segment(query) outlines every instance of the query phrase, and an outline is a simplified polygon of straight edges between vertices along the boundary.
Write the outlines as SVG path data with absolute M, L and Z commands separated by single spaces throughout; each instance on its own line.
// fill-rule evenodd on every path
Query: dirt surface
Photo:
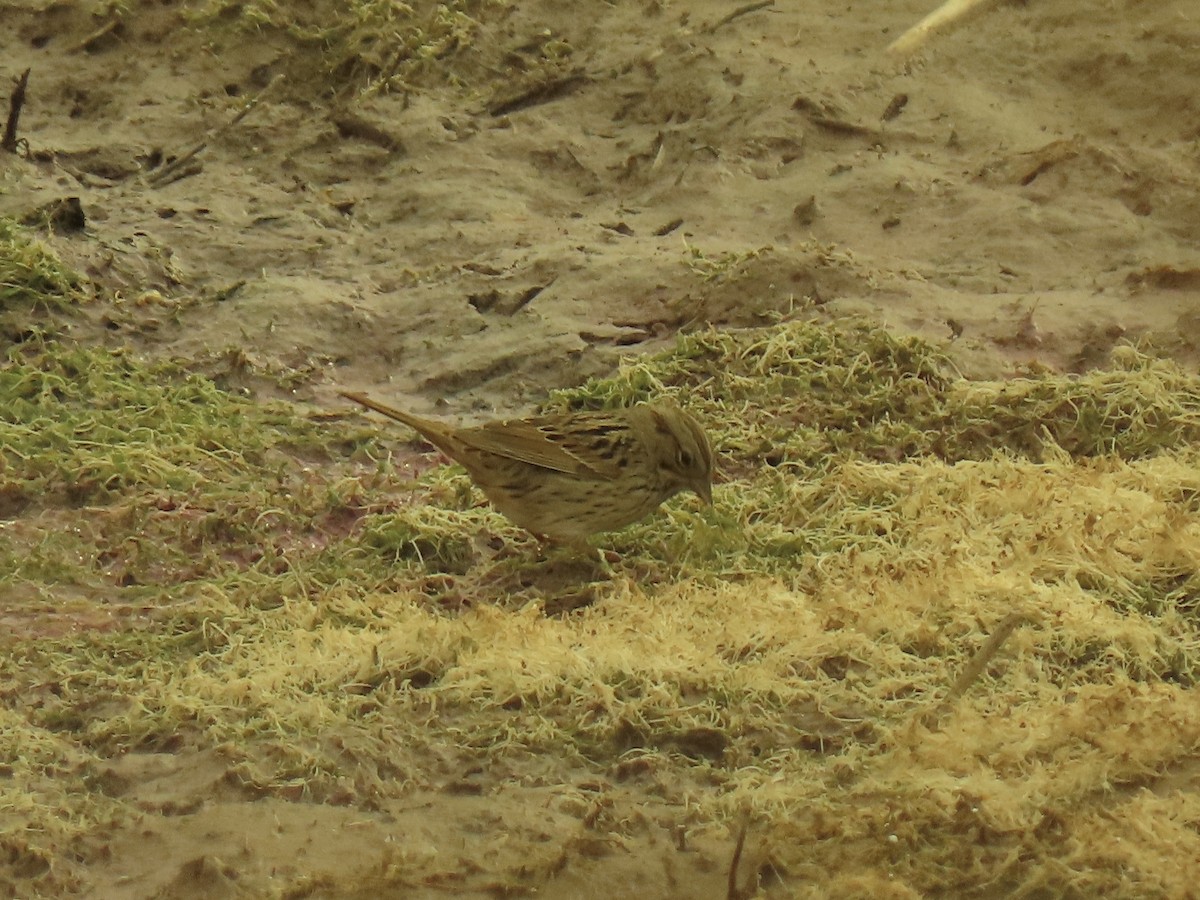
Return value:
M 124 298 L 102 316 L 111 338 L 194 359 L 240 357 L 259 370 L 288 374 L 298 398 L 329 402 L 332 387 L 369 388 L 420 408 L 446 398 L 456 407 L 515 407 L 611 366 L 617 353 L 658 346 L 681 328 L 759 324 L 790 315 L 860 313 L 956 346 L 968 369 L 1003 372 L 1030 361 L 1073 369 L 1102 361 L 1116 340 L 1147 335 L 1190 358 L 1200 325 L 1190 300 L 1200 288 L 1196 151 L 1200 27 L 1189 2 L 1002 5 L 903 64 L 889 61 L 883 48 L 928 10 L 916 0 L 881 8 L 840 4 L 765 7 L 713 28 L 735 5 L 717 3 L 600 5 L 585 12 L 546 2 L 482 8 L 472 58 L 481 60 L 466 90 L 434 85 L 353 100 L 331 100 L 313 52 L 268 32 L 253 40 L 230 28 L 193 33 L 172 4 L 139 4 L 107 36 L 78 48 L 105 21 L 73 4 L 5 4 L 5 58 L 12 74 L 34 69 L 21 129 L 40 163 L 8 162 L 0 213 L 20 213 L 65 195 L 79 195 L 90 226 L 59 249 Z M 521 50 L 552 40 L 571 48 L 558 71 L 531 79 L 559 85 L 559 96 L 502 115 L 506 100 L 522 95 Z M 146 160 L 181 155 L 213 130 L 196 175 L 155 188 L 137 177 Z M 223 128 L 277 73 L 284 77 L 243 121 Z
M 19 217 L 62 197 L 80 197 L 87 231 L 46 239 L 101 288 L 76 336 L 188 361 L 231 384 L 333 408 L 336 389 L 362 389 L 421 412 L 441 405 L 464 416 L 527 408 L 551 390 L 612 369 L 621 354 L 664 346 L 681 330 L 759 325 L 790 317 L 860 315 L 945 343 L 965 372 L 1005 375 L 1035 363 L 1076 372 L 1103 361 L 1118 340 L 1144 338 L 1190 364 L 1200 358 L 1200 13 L 1192 0 L 1005 3 L 903 62 L 883 50 L 931 4 L 776 3 L 722 22 L 739 4 L 714 2 L 518 3 L 481 6 L 461 85 L 415 78 L 409 90 L 334 96 L 310 50 L 275 32 L 191 25 L 178 3 L 136 3 L 106 32 L 107 18 L 78 3 L 0 2 L 5 76 L 33 70 L 20 127 L 32 157 L 4 156 L 0 214 Z M 304 874 L 314 895 L 345 896 L 404 865 L 422 873 L 403 896 L 492 896 L 523 872 L 540 897 L 723 896 L 733 839 L 716 827 L 684 840 L 677 811 L 660 815 L 650 790 L 606 786 L 603 806 L 588 768 L 560 761 L 466 775 L 449 759 L 444 780 L 374 809 L 249 797 L 227 777 L 237 759 L 214 750 L 199 757 L 136 753 L 112 762 L 113 789 L 147 811 L 144 825 L 107 836 L 81 888 L 93 897 L 255 897 Z M 524 93 L 526 48 L 559 41 L 562 61 L 542 95 Z M 161 185 L 146 173 L 204 141 L 196 173 Z M 248 98 L 266 93 L 241 121 L 231 122 Z

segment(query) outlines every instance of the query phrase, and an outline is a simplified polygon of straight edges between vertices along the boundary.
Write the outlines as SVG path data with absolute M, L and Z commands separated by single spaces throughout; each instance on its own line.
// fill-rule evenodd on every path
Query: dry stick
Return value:
M 593 76 L 580 68 L 529 86 L 515 94 L 489 100 L 485 108 L 487 113 L 495 118 L 556 100 L 571 94 L 582 86 L 595 80 Z M 737 8 L 714 24 L 702 30 L 706 33 L 711 33 L 740 17 L 763 8 L 774 6 L 776 0 L 757 0 Z
M 403 145 L 399 138 L 355 113 L 348 110 L 336 110 L 329 115 L 329 119 L 343 138 L 354 138 L 374 144 L 390 152 L 403 151 Z
M 944 698 L 918 717 L 921 722 L 929 724 L 947 710 L 951 704 L 962 696 L 979 677 L 1017 626 L 1029 621 L 1029 617 L 1023 613 L 1012 613 L 1000 622 L 968 662 Z
M 489 102 L 486 112 L 494 117 L 498 117 L 530 107 L 543 104 L 567 96 L 592 79 L 584 72 L 579 69 L 532 85 L 511 96 Z
M 82 51 L 90 50 L 96 43 L 119 27 L 121 23 L 120 18 L 113 18 L 79 42 L 68 49 L 67 53 L 74 53 Z
M 17 136 L 19 116 L 25 101 L 27 85 L 31 71 L 28 67 L 15 81 L 16 85 L 10 97 L 10 109 L 4 132 L 3 138 L 0 142 L 0 149 L 15 153 L 20 142 Z
M 730 865 L 727 882 L 727 895 L 726 900 L 740 900 L 741 894 L 738 884 L 738 870 L 748 830 L 750 819 L 748 808 L 744 813 L 742 822 L 735 845 Z
M 704 30 L 710 34 L 740 17 L 764 8 L 769 7 L 774 5 L 775 0 L 758 0 L 758 2 L 752 2 L 737 8 Z
M 987 6 L 996 4 L 1000 0 L 948 0 L 944 4 L 928 15 L 898 38 L 887 49 L 888 53 L 898 56 L 906 56 L 916 51 L 934 31 L 948 26 L 976 11 L 980 11 Z
M 156 171 L 146 175 L 144 181 L 151 186 L 159 187 L 192 173 L 193 169 L 181 171 L 214 140 L 237 125 L 282 79 L 282 75 L 277 75 L 260 92 L 248 100 L 240 110 L 226 123 L 210 130 L 202 141 L 185 153 Z

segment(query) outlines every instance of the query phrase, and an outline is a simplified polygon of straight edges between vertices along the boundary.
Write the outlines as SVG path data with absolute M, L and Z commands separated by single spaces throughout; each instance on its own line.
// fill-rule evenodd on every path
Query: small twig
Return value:
M 21 140 L 17 138 L 19 116 L 25 101 L 27 85 L 31 71 L 28 67 L 15 81 L 15 87 L 10 97 L 10 108 L 5 127 L 3 138 L 0 142 L 0 149 L 9 152 L 16 153 Z
M 1023 613 L 1012 613 L 1000 622 L 967 663 L 944 698 L 920 716 L 922 722 L 931 723 L 947 710 L 951 704 L 962 696 L 980 676 L 1008 638 L 1018 626 L 1029 621 L 1029 617 Z
M 826 116 L 812 115 L 808 119 L 815 125 L 829 131 L 841 134 L 858 135 L 874 138 L 879 138 L 883 134 L 878 128 L 849 121 Z
M 73 53 L 89 50 L 102 39 L 120 26 L 121 22 L 120 18 L 113 18 L 107 22 L 95 31 L 76 44 L 67 49 L 67 53 Z
M 792 109 L 803 114 L 816 126 L 833 133 L 862 136 L 874 140 L 882 140 L 885 132 L 878 127 L 856 123 L 844 118 L 841 110 L 826 104 L 816 102 L 805 96 L 800 96 L 792 104 Z
M 741 893 L 738 883 L 738 870 L 750 822 L 750 814 L 748 808 L 743 814 L 743 818 L 732 856 L 727 881 L 727 893 L 726 900 L 741 900 Z
M 706 28 L 705 32 L 710 34 L 730 23 L 738 18 L 761 9 L 773 6 L 776 0 L 757 0 L 757 2 L 751 2 L 737 8 L 716 22 Z
M 903 110 L 909 101 L 909 96 L 905 93 L 898 93 L 893 98 L 880 116 L 881 121 L 886 122 L 890 121 L 897 117 Z
M 896 56 L 907 56 L 916 51 L 935 31 L 949 26 L 971 13 L 998 2 L 998 0 L 948 0 L 899 37 L 887 48 L 887 52 Z
M 191 163 L 210 143 L 231 129 L 244 119 L 275 86 L 282 79 L 282 75 L 276 75 L 266 87 L 249 99 L 237 113 L 226 123 L 210 130 L 202 141 L 183 154 L 157 170 L 145 176 L 145 182 L 154 187 L 160 187 L 199 171 L 200 163 Z
M 498 117 L 530 107 L 543 104 L 567 96 L 592 79 L 580 69 L 533 84 L 513 95 L 491 101 L 486 109 L 489 115 Z
M 946 702 L 951 702 L 964 695 L 968 689 L 979 677 L 1017 626 L 1026 620 L 1022 613 L 1012 613 L 999 623 L 993 632 L 984 642 L 969 661 L 952 686 L 945 699 Z
M 346 110 L 332 112 L 329 117 L 332 124 L 337 128 L 339 135 L 345 138 L 356 138 L 376 145 L 391 152 L 398 152 L 403 151 L 403 145 L 399 138 L 355 113 Z

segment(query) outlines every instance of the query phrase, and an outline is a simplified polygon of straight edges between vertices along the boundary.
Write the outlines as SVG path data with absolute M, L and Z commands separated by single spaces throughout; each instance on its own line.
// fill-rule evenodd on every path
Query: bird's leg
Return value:
M 621 560 L 620 555 L 614 551 L 592 546 L 586 539 L 580 538 L 571 542 L 571 546 L 584 558 L 591 558 L 599 563 L 599 567 L 604 576 L 611 578 L 616 574 L 613 565 Z
M 615 573 L 612 564 L 620 561 L 620 557 L 617 553 L 592 546 L 585 537 L 565 538 L 557 538 L 536 533 L 535 537 L 544 545 L 557 545 L 566 547 L 576 555 L 584 559 L 590 559 L 599 563 L 599 567 L 605 576 L 612 577 Z

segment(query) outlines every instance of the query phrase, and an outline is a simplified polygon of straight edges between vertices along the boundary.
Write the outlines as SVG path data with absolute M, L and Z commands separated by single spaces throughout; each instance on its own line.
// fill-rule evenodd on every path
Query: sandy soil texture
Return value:
M 1197 248 L 1197 25 L 1188 2 L 1001 5 L 902 64 L 887 59 L 886 44 L 927 11 L 925 4 L 766 6 L 721 25 L 730 3 L 604 4 L 584 12 L 548 2 L 481 7 L 467 90 L 431 84 L 362 99 L 332 100 L 315 52 L 268 31 L 254 39 L 229 28 L 192 33 L 173 4 L 136 5 L 112 31 L 86 41 L 106 21 L 75 4 L 5 4 L 10 73 L 34 69 L 22 127 L 40 163 L 9 162 L 1 211 L 18 214 L 67 194 L 80 196 L 90 229 L 64 249 L 143 314 L 110 310 L 104 324 L 115 336 L 191 357 L 244 354 L 262 370 L 296 372 L 298 397 L 327 401 L 330 385 L 372 387 L 422 407 L 446 398 L 458 406 L 512 407 L 611 366 L 615 353 L 656 346 L 682 328 L 759 324 L 792 315 L 860 313 L 956 345 L 972 368 L 1001 371 L 1032 361 L 1075 370 L 1101 361 L 1116 340 L 1147 335 L 1183 355 L 1194 353 L 1200 262 Z M 157 187 L 137 175 L 157 155 L 178 156 L 207 138 L 197 174 Z M 284 78 L 240 124 L 223 126 L 277 74 Z

